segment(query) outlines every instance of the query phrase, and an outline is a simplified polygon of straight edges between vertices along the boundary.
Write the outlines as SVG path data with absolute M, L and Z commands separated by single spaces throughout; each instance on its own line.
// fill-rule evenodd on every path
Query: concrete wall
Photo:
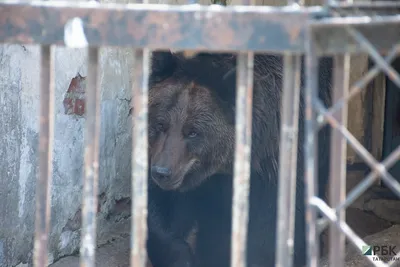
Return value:
M 2 45 L 0 49 L 0 178 L 0 266 L 8 267 L 31 261 L 34 229 L 35 182 L 37 175 L 37 157 L 39 113 L 39 46 L 25 47 L 18 45 Z M 49 243 L 50 260 L 75 252 L 79 244 L 80 211 L 82 190 L 83 140 L 85 119 L 81 116 L 65 114 L 63 101 L 71 80 L 78 74 L 86 76 L 86 50 L 74 50 L 58 47 L 55 51 L 55 119 L 52 198 L 51 219 L 52 225 Z M 100 74 L 102 98 L 101 105 L 100 170 L 99 188 L 101 209 L 99 217 L 99 242 L 105 242 L 115 234 L 110 227 L 119 227 L 114 221 L 120 221 L 119 217 L 129 210 L 127 198 L 130 194 L 130 119 L 128 115 L 131 83 L 130 76 L 132 70 L 130 53 L 125 50 L 103 49 L 101 56 L 102 69 Z

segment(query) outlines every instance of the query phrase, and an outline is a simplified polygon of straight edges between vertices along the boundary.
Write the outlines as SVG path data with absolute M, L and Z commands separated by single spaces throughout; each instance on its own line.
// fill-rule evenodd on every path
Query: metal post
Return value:
M 237 76 L 236 114 L 235 162 L 234 163 L 234 178 L 233 195 L 232 210 L 231 267 L 246 267 L 246 254 L 247 234 L 248 222 L 249 200 L 250 174 L 251 149 L 252 127 L 252 111 L 253 89 L 253 68 L 254 62 L 253 53 L 240 53 L 237 58 L 238 71 Z
M 131 249 L 130 256 L 130 263 L 132 267 L 145 267 L 147 260 L 147 252 L 146 248 L 147 234 L 147 216 L 148 212 L 147 208 L 148 194 L 148 138 L 148 85 L 150 58 L 150 51 L 147 49 L 136 49 L 134 53 L 133 85 L 132 89 L 133 107 L 132 126 L 133 124 L 132 145 L 132 174 L 131 178 L 132 184 L 132 193 L 131 197 L 132 201 L 131 214 L 131 234 L 130 245 Z M 137 0 L 136 3 L 148 3 L 148 0 Z
M 48 263 L 48 237 L 50 226 L 51 200 L 52 161 L 53 140 L 54 126 L 54 62 L 51 53 L 51 45 L 41 46 L 41 70 L 40 99 L 40 121 L 39 144 L 39 172 L 36 185 L 36 206 L 34 256 L 34 267 L 47 267 Z
M 295 212 L 297 165 L 298 120 L 299 112 L 300 80 L 300 56 L 289 54 L 284 54 L 284 82 L 281 112 L 282 116 L 281 124 L 280 151 L 280 160 L 278 188 L 278 205 L 276 255 L 276 265 L 279 267 L 291 267 L 293 263 Z
M 330 205 L 334 207 L 345 201 L 346 195 L 346 159 L 347 143 L 340 132 L 336 131 L 332 131 L 331 144 L 330 173 Z M 348 94 L 350 74 L 350 55 L 339 55 L 334 58 L 334 71 L 333 102 L 343 98 L 346 98 Z M 345 258 L 345 235 L 340 230 L 333 226 L 331 226 L 329 239 L 330 243 L 330 252 L 329 257 L 331 266 L 343 266 Z M 347 125 L 347 101 L 339 112 L 336 113 L 335 117 L 345 128 Z M 345 221 L 345 209 L 337 212 L 338 219 Z
M 132 143 L 133 147 L 132 154 L 132 196 L 131 243 L 131 266 L 136 267 L 145 267 L 147 256 L 146 250 L 147 230 L 147 198 L 148 152 L 148 92 L 149 62 L 149 52 L 146 48 L 145 50 L 134 50 L 134 73 L 132 93 L 133 99 L 133 115 L 132 120 L 133 128 Z
M 84 177 L 82 219 L 82 232 L 80 254 L 80 267 L 95 267 L 96 235 L 96 224 L 98 185 L 99 155 L 100 118 L 100 91 L 98 69 L 99 71 L 99 49 L 94 47 L 88 48 L 88 74 L 87 79 L 86 106 L 85 144 L 84 159 Z
M 315 46 L 311 27 L 309 27 L 307 32 L 306 51 L 306 69 L 305 110 L 305 147 L 304 151 L 305 171 L 305 176 L 304 174 L 306 195 L 305 197 L 306 213 L 307 259 L 307 267 L 317 267 L 319 256 L 319 241 L 316 224 L 317 222 L 317 213 L 315 207 L 311 206 L 309 202 L 313 197 L 317 195 L 318 182 L 317 175 L 316 166 L 318 166 L 317 159 L 317 147 L 318 139 L 316 123 L 316 113 L 313 107 L 313 102 L 318 96 L 317 91 L 318 59 L 316 55 Z

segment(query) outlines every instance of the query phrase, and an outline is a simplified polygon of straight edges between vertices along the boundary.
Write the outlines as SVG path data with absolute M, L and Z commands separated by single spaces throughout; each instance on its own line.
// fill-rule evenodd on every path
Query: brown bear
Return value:
M 148 235 L 147 248 L 149 257 L 154 267 L 230 267 L 231 212 L 233 171 L 235 140 L 235 107 L 237 58 L 236 54 L 217 54 L 201 53 L 188 60 L 179 53 L 153 51 L 149 81 L 149 192 Z M 273 267 L 275 260 L 277 198 L 277 186 L 279 163 L 280 112 L 283 66 L 283 56 L 259 54 L 254 57 L 254 78 L 250 199 L 247 250 L 247 267 Z M 294 266 L 304 266 L 305 262 L 304 176 L 303 171 L 304 110 L 303 89 L 301 95 L 299 123 L 298 171 L 294 259 Z M 323 196 L 328 174 L 329 130 L 326 126 L 319 134 L 319 194 Z M 330 99 L 331 59 L 327 58 L 320 61 L 321 72 L 319 76 L 320 96 L 328 106 Z M 197 230 L 194 252 L 185 240 L 195 226 Z

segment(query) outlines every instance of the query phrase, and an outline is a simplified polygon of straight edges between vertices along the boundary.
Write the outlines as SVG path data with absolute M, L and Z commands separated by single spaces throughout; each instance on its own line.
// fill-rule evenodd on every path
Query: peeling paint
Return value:
M 85 112 L 85 99 L 86 81 L 86 77 L 82 77 L 78 72 L 77 76 L 72 79 L 65 95 L 65 97 L 63 101 L 64 109 L 65 114 L 70 115 L 75 114 L 73 115 L 83 116 Z

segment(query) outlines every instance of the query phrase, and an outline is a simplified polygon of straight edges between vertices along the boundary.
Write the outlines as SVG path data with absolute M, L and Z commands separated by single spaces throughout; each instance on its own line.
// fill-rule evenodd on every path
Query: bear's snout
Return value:
M 159 181 L 165 180 L 171 177 L 172 172 L 170 168 L 163 167 L 157 166 L 152 166 L 151 169 L 151 174 L 153 178 Z
M 150 174 L 152 178 L 152 179 L 161 189 L 166 190 L 176 190 L 181 184 L 183 180 L 183 176 L 174 174 L 173 169 L 168 167 L 164 167 L 164 165 L 156 164 L 155 164 L 151 166 L 150 170 Z

